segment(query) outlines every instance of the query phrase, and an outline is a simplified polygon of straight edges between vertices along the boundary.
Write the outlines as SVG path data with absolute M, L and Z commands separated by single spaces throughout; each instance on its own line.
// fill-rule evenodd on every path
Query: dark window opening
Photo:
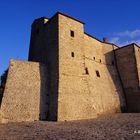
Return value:
M 114 61 L 112 61 L 112 65 L 114 65 Z
M 71 52 L 71 56 L 74 57 L 74 52 Z
M 95 57 L 92 58 L 95 60 Z
M 99 77 L 100 77 L 100 74 L 98 70 L 96 70 L 96 76 Z
M 72 38 L 73 36 L 74 38 L 74 31 L 71 30 L 70 33 Z
M 36 34 L 39 34 L 39 29 L 37 29 L 36 32 Z
M 101 64 L 101 59 L 99 60 L 100 62 Z
M 85 70 L 85 74 L 89 75 L 87 74 L 89 74 L 88 69 L 86 66 Z

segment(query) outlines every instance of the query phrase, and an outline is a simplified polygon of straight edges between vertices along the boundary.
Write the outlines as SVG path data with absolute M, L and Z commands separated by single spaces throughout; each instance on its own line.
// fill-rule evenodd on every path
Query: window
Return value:
M 71 30 L 70 33 L 71 37 L 74 37 L 74 31 Z
M 39 29 L 37 29 L 36 32 L 36 34 L 39 34 Z
M 74 52 L 71 52 L 71 56 L 74 57 Z
M 112 61 L 112 65 L 114 65 L 114 61 Z
M 100 77 L 100 74 L 98 70 L 96 70 L 96 76 L 99 77 Z
M 99 60 L 100 62 L 101 64 L 101 59 Z
M 85 74 L 89 75 L 87 74 L 89 74 L 88 69 L 86 66 L 85 70 Z
M 95 57 L 92 58 L 95 60 Z

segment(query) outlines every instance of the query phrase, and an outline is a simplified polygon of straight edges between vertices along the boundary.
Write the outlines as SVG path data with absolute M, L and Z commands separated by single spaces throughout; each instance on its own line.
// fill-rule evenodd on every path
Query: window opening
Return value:
M 71 30 L 70 33 L 72 38 L 73 36 L 74 38 L 74 31 Z
M 96 76 L 99 77 L 100 77 L 100 74 L 98 70 L 96 70 Z
M 89 75 L 87 74 L 89 74 L 88 69 L 86 66 L 85 70 L 85 74 Z
M 74 52 L 71 52 L 71 56 L 74 57 Z

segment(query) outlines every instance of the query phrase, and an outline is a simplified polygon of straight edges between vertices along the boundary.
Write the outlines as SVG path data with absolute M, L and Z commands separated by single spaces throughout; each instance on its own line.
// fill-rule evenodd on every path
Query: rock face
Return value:
M 113 113 L 126 109 L 131 112 L 140 111 L 140 107 L 138 105 L 140 101 L 140 96 L 137 94 L 138 99 L 136 104 L 131 104 L 132 100 L 134 103 L 136 95 L 135 95 L 134 91 L 140 92 L 138 88 L 136 90 L 135 81 L 139 81 L 139 53 L 134 53 L 131 51 L 133 48 L 138 49 L 138 47 L 134 44 L 119 49 L 116 45 L 101 41 L 84 32 L 84 23 L 62 13 L 57 13 L 50 19 L 43 17 L 35 20 L 32 25 L 31 38 L 29 54 L 29 61 L 11 61 L 5 90 L 1 108 L 1 114 L 4 121 L 24 121 L 43 120 L 54 121 L 75 120 L 95 118 L 99 116 L 99 115 Z M 125 81 L 126 73 L 130 76 L 133 77 L 128 69 L 128 64 L 131 65 L 135 70 L 136 75 L 133 79 L 133 83 L 131 78 Z M 120 61 L 132 57 L 135 61 L 131 61 L 124 64 Z M 129 55 L 124 55 L 125 48 L 128 48 Z M 125 86 L 130 79 L 130 82 L 129 86 Z M 133 90 L 129 90 L 131 86 Z M 131 94 L 131 97 L 126 95 Z

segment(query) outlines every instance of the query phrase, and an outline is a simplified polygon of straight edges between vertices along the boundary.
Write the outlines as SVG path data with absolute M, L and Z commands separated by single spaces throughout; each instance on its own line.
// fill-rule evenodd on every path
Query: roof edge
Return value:
M 98 41 L 102 43 L 102 41 L 91 35 L 85 32 L 83 33 L 85 34 Z
M 59 15 L 59 14 L 69 18 L 74 20 L 83 24 L 86 24 L 84 22 L 72 17 L 73 16 L 70 16 L 61 12 L 57 11 L 59 12 L 57 12 L 50 18 L 48 19 L 51 20 L 56 16 Z
M 86 24 L 84 22 L 80 20 L 68 15 L 58 11 L 56 14 L 59 14 L 67 17 L 79 22 L 83 24 Z
M 104 42 L 89 34 L 85 32 L 83 33 L 98 41 L 102 43 L 109 44 L 109 45 L 113 45 L 119 48 L 120 47 L 112 43 L 106 42 Z
M 118 48 L 117 50 L 116 48 L 116 51 L 127 47 L 134 46 L 134 45 L 138 47 L 139 49 L 140 47 L 140 46 L 135 43 L 133 43 L 126 45 Z

